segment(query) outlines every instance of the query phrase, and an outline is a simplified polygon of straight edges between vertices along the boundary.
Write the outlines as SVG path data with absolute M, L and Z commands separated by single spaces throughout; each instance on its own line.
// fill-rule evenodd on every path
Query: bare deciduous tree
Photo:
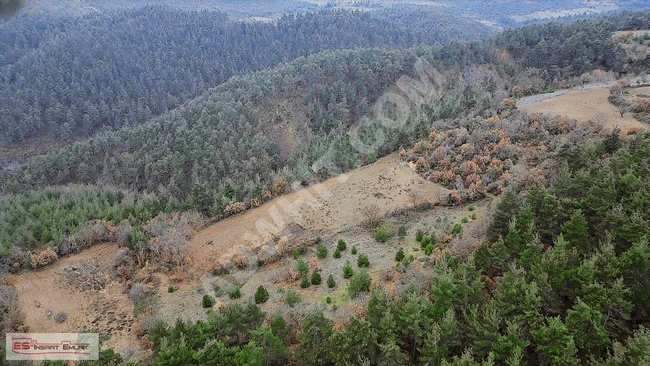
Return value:
M 380 207 L 377 203 L 373 203 L 360 208 L 360 212 L 363 218 L 363 225 L 370 227 L 376 227 L 379 221 L 380 215 Z

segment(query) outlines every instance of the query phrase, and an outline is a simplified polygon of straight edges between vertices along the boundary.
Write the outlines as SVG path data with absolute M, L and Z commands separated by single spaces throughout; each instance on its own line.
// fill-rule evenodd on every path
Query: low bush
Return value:
M 358 267 L 362 268 L 366 268 L 369 267 L 370 264 L 367 255 L 363 254 L 360 254 L 357 260 Z
M 327 257 L 328 252 L 327 249 L 323 243 L 319 243 L 317 247 L 316 252 L 317 257 L 322 259 Z
M 240 287 L 238 286 L 233 286 L 228 290 L 228 294 L 230 299 L 237 299 L 241 298 L 241 294 Z
M 377 242 L 381 242 L 383 243 L 387 241 L 388 237 L 388 236 L 387 232 L 383 229 L 380 228 L 380 229 L 376 231 L 375 235 L 375 239 Z
M 215 300 L 212 296 L 205 294 L 202 299 L 202 304 L 203 308 L 213 308 L 211 307 L 215 304 Z
M 346 262 L 343 268 L 343 277 L 347 279 L 351 278 L 354 274 L 354 271 L 349 261 L 346 261 Z
M 397 252 L 395 256 L 395 261 L 400 262 L 405 258 L 405 254 L 402 248 L 400 248 Z
M 292 306 L 302 301 L 299 295 L 291 289 L 288 289 L 285 294 L 285 303 L 290 306 Z
M 421 230 L 417 230 L 416 235 L 416 240 L 417 242 L 421 242 L 424 236 L 424 234 Z

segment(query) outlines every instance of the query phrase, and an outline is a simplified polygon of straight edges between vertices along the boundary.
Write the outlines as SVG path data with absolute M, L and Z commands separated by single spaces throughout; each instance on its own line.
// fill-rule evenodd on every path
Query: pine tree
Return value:
M 299 364 L 304 365 L 313 366 L 329 364 L 331 361 L 330 356 L 331 354 L 329 340 L 333 332 L 331 320 L 326 319 L 322 312 L 311 312 L 301 321 L 301 331 L 297 336 L 300 343 L 296 350 L 295 354 Z
M 254 300 L 256 304 L 258 304 L 265 303 L 269 298 L 269 294 L 267 290 L 261 285 L 260 285 L 257 290 L 254 296 Z
M 588 235 L 588 224 L 581 210 L 576 210 L 568 221 L 562 225 L 561 229 L 564 239 L 568 241 L 572 246 L 579 249 L 582 254 L 589 252 L 591 249 L 590 239 Z
M 403 250 L 401 247 L 397 252 L 395 256 L 395 261 L 400 262 L 404 259 L 405 255 Z
M 327 279 L 327 284 L 329 288 L 334 288 L 336 284 L 334 279 L 332 275 L 330 274 Z
M 346 261 L 346 262 L 343 268 L 343 277 L 347 279 L 351 278 L 354 274 L 354 271 L 349 261 Z
M 321 283 L 321 276 L 318 270 L 316 269 L 315 269 L 312 274 L 311 279 L 311 284 L 314 285 L 320 285 Z
M 537 350 L 543 360 L 549 364 L 558 365 L 574 365 L 576 366 L 580 364 L 576 356 L 577 352 L 574 339 L 569 330 L 559 317 L 546 318 L 546 323 L 540 327 L 532 330 L 531 332 L 537 345 Z

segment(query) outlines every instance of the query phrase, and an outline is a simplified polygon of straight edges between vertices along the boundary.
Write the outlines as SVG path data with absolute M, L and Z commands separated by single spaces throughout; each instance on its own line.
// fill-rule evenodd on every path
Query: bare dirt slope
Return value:
M 600 121 L 605 127 L 610 129 L 616 126 L 622 129 L 636 128 L 647 129 L 648 127 L 636 119 L 629 113 L 621 117 L 617 107 L 612 104 L 608 101 L 609 93 L 609 89 L 595 89 L 589 90 L 573 91 L 535 103 L 529 104 L 519 108 L 528 112 L 539 113 L 547 113 L 565 116 L 584 122 L 590 120 Z
M 242 299 L 230 300 L 227 295 L 219 298 L 216 307 L 233 301 L 248 302 L 258 285 L 262 284 L 268 287 L 273 299 L 266 305 L 268 311 L 284 306 L 281 290 L 290 286 L 301 293 L 305 306 L 322 304 L 326 296 L 332 296 L 340 305 L 345 296 L 345 281 L 341 276 L 341 270 L 346 259 L 356 264 L 356 257 L 347 250 L 341 259 L 336 260 L 331 258 L 336 240 L 342 238 L 370 256 L 372 273 L 394 266 L 394 254 L 398 246 L 413 247 L 414 243 L 405 243 L 402 239 L 394 238 L 383 244 L 376 243 L 372 232 L 358 227 L 364 216 L 360 209 L 373 204 L 379 204 L 378 215 L 382 216 L 391 211 L 411 206 L 409 195 L 414 189 L 425 199 L 432 201 L 449 192 L 446 188 L 423 179 L 395 154 L 379 160 L 375 163 L 349 173 L 277 198 L 259 207 L 215 223 L 194 236 L 189 246 L 186 266 L 170 273 L 157 273 L 154 314 L 171 323 L 178 318 L 195 320 L 207 316 L 201 306 L 202 294 L 214 294 L 214 282 L 219 280 L 224 291 L 234 283 L 242 285 Z M 132 329 L 134 321 L 134 305 L 115 276 L 115 271 L 112 267 L 117 249 L 117 244 L 104 244 L 70 257 L 63 258 L 42 270 L 31 270 L 12 277 L 9 282 L 18 290 L 21 310 L 26 314 L 26 323 L 34 332 L 73 332 L 85 328 L 98 330 L 112 337 L 104 345 L 119 350 L 138 347 L 138 341 Z M 295 260 L 285 256 L 279 258 L 279 262 L 236 272 L 230 275 L 216 276 L 210 273 L 216 262 L 248 248 L 252 248 L 271 237 L 285 234 L 288 241 L 306 240 L 311 245 L 317 236 L 322 236 L 330 251 L 329 259 L 315 264 L 323 270 L 323 282 L 331 272 L 342 285 L 330 290 L 324 285 L 303 290 L 294 282 L 285 282 L 285 276 L 289 268 L 295 267 Z M 435 210 L 440 233 L 459 220 L 461 208 L 450 210 L 440 207 Z M 94 269 L 93 276 L 97 279 L 95 288 L 81 289 L 79 283 L 69 280 L 82 272 L 87 273 L 87 264 Z M 412 222 L 419 222 L 422 229 L 433 230 L 434 220 L 414 218 Z M 68 314 L 68 319 L 60 324 L 54 319 L 59 312 Z M 343 318 L 347 316 L 349 309 L 336 312 Z M 388 228 L 396 232 L 397 221 Z M 313 255 L 313 247 L 304 259 Z M 169 285 L 174 287 L 174 292 L 168 292 Z M 251 235 L 259 240 L 249 240 Z M 410 238 L 415 232 L 409 231 Z
M 283 306 L 282 290 L 290 286 L 303 297 L 303 306 L 314 306 L 322 303 L 327 296 L 332 296 L 339 305 L 345 294 L 345 281 L 341 276 L 343 265 L 347 259 L 356 264 L 356 257 L 350 254 L 350 247 L 355 244 L 361 253 L 367 253 L 373 264 L 370 269 L 372 273 L 394 266 L 394 254 L 402 241 L 395 237 L 383 244 L 376 243 L 371 232 L 359 227 L 365 216 L 360 209 L 373 204 L 379 205 L 378 215 L 382 216 L 392 211 L 411 206 L 409 193 L 416 190 L 422 198 L 431 201 L 449 193 L 447 189 L 422 178 L 394 154 L 379 160 L 375 163 L 343 175 L 275 199 L 257 208 L 218 222 L 195 235 L 191 242 L 188 259 L 191 274 L 187 280 L 177 284 L 173 293 L 167 292 L 166 284 L 162 282 L 158 292 L 157 313 L 164 318 L 179 318 L 195 320 L 205 317 L 200 301 L 202 294 L 215 295 L 215 285 L 226 291 L 235 284 L 241 286 L 242 299 L 230 300 L 226 294 L 217 299 L 216 307 L 235 301 L 249 301 L 257 286 L 264 285 L 271 294 L 271 301 L 265 305 L 265 309 L 272 312 Z M 286 281 L 286 274 L 296 266 L 295 260 L 288 256 L 281 256 L 278 263 L 232 271 L 229 275 L 213 276 L 210 271 L 214 264 L 242 252 L 247 256 L 245 248 L 253 248 L 272 235 L 282 236 L 291 243 L 299 241 L 313 247 L 314 238 L 321 236 L 329 250 L 329 259 L 308 262 L 323 271 L 323 283 L 329 274 L 334 275 L 339 286 L 330 290 L 324 285 L 302 290 L 295 282 Z M 338 238 L 349 242 L 349 247 L 340 260 L 331 258 Z M 435 217 L 450 217 L 437 223 L 446 228 L 457 218 L 445 208 L 437 208 Z M 248 240 L 245 234 L 258 236 L 259 242 Z M 313 256 L 313 248 L 305 254 L 305 261 Z M 389 229 L 396 232 L 396 223 L 392 223 Z M 455 216 L 462 207 L 453 211 Z M 427 228 L 433 221 L 422 228 Z
M 356 225 L 363 220 L 361 208 L 375 203 L 379 205 L 382 215 L 389 211 L 405 207 L 409 204 L 409 193 L 413 190 L 419 191 L 424 198 L 433 199 L 449 192 L 446 188 L 421 178 L 405 163 L 400 161 L 398 155 L 394 154 L 379 160 L 373 164 L 273 200 L 258 208 L 218 222 L 195 235 L 190 246 L 190 257 L 194 262 L 202 264 L 202 268 L 209 269 L 212 261 L 233 247 L 255 245 L 245 237 L 246 233 L 262 238 L 278 234 L 294 223 L 300 225 L 305 231 L 315 235 L 341 231 L 347 227 Z
M 136 340 L 130 333 L 133 320 L 133 306 L 127 295 L 122 293 L 122 286 L 110 280 L 113 259 L 117 250 L 117 244 L 104 244 L 70 257 L 63 258 L 42 270 L 27 271 L 11 278 L 10 282 L 19 294 L 19 304 L 26 317 L 26 324 L 31 332 L 76 332 L 82 329 L 97 329 L 102 333 L 112 335 L 105 345 L 119 350 L 134 344 Z M 83 289 L 79 278 L 86 278 L 89 266 L 95 269 L 92 283 L 94 287 Z M 59 324 L 56 319 L 57 313 L 66 313 L 67 319 Z

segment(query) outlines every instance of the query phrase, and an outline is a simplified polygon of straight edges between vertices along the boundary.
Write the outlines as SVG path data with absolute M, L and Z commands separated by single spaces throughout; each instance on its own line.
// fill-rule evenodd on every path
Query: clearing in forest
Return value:
M 519 108 L 522 110 L 534 113 L 549 113 L 553 115 L 560 115 L 575 119 L 581 122 L 592 120 L 599 122 L 606 128 L 610 129 L 616 126 L 621 129 L 628 129 L 633 128 L 648 129 L 648 126 L 634 118 L 631 113 L 626 113 L 622 118 L 617 107 L 608 101 L 610 93 L 608 89 L 593 89 L 589 90 L 572 91 L 539 102 L 527 105 Z

